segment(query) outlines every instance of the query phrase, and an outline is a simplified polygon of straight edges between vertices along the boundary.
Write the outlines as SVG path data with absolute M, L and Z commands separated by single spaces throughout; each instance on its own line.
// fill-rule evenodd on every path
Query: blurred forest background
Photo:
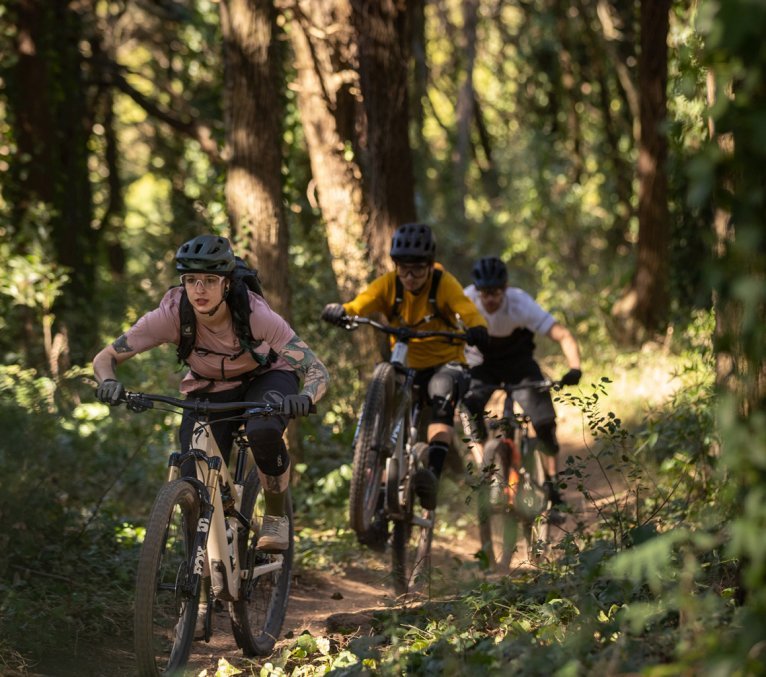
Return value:
M 113 411 L 94 401 L 89 359 L 154 305 L 176 280 L 172 257 L 179 244 L 202 231 L 225 234 L 262 275 L 266 297 L 329 366 L 335 381 L 316 418 L 293 433 L 298 511 L 307 528 L 342 510 L 355 417 L 376 352 L 368 337 L 341 335 L 317 319 L 324 303 L 347 298 L 388 266 L 390 232 L 401 222 L 421 220 L 434 226 L 440 261 L 466 284 L 475 257 L 499 254 L 509 265 L 512 284 L 526 289 L 575 333 L 582 345 L 587 382 L 575 400 L 604 450 L 630 470 L 630 501 L 612 506 L 601 529 L 577 535 L 550 569 L 525 580 L 527 607 L 514 606 L 514 581 L 485 585 L 463 628 L 430 617 L 436 628 L 410 655 L 404 629 L 396 652 L 377 655 L 376 670 L 428 671 L 443 657 L 505 671 L 513 658 L 521 674 L 646 671 L 650 674 L 763 674 L 766 655 L 766 418 L 764 411 L 766 180 L 766 2 L 753 0 L 7 0 L 0 5 L 0 540 L 0 672 L 24 674 L 48 647 L 78 638 L 128 634 L 133 567 L 142 524 L 162 476 L 177 421 Z M 134 359 L 120 371 L 127 388 L 174 394 L 180 375 L 171 346 Z M 659 405 L 601 413 L 598 400 L 618 374 L 628 376 L 626 391 L 653 390 L 659 369 L 674 373 L 683 385 Z M 557 376 L 556 351 L 541 345 Z

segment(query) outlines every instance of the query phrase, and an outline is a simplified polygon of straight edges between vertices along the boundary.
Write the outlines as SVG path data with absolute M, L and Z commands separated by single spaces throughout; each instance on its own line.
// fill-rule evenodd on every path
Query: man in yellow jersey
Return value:
M 404 326 L 424 331 L 460 331 L 465 330 L 468 344 L 483 347 L 488 341 L 487 323 L 472 301 L 466 297 L 458 280 L 435 262 L 435 242 L 430 226 L 418 223 L 401 225 L 393 235 L 390 253 L 397 270 L 385 274 L 372 281 L 356 298 L 344 304 L 330 303 L 322 311 L 322 320 L 341 325 L 346 315 L 368 316 L 375 313 L 382 313 L 392 326 Z M 452 438 L 455 407 L 465 392 L 470 381 L 462 343 L 452 343 L 436 339 L 422 339 L 409 342 L 408 365 L 418 371 L 415 382 L 427 391 L 427 402 L 431 405 L 432 414 L 427 433 L 429 447 L 428 468 L 420 469 L 413 478 L 415 490 L 423 507 L 427 509 L 435 509 L 438 482 Z

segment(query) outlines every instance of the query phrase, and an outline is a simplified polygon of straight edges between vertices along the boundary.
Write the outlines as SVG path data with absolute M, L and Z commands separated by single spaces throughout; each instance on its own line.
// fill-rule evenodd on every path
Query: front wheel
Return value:
M 410 476 L 404 480 L 402 487 L 404 494 L 399 515 L 394 519 L 391 550 L 393 587 L 398 596 L 430 583 L 431 567 L 431 549 L 435 516 L 435 510 L 423 510 L 414 505 L 415 496 Z
M 349 515 L 351 528 L 355 531 L 360 541 L 365 542 L 370 536 L 371 528 L 376 511 L 380 509 L 380 499 L 382 488 L 382 478 L 386 460 L 384 450 L 387 442 L 386 435 L 390 419 L 395 387 L 395 370 L 391 364 L 384 362 L 377 365 L 368 389 L 359 424 L 359 429 L 354 450 L 352 474 L 349 499 Z
M 289 547 L 284 552 L 277 554 L 260 551 L 256 547 L 264 509 L 263 493 L 257 471 L 254 467 L 246 478 L 240 510 L 254 528 L 250 530 L 239 527 L 237 554 L 243 574 L 239 599 L 229 604 L 232 630 L 238 645 L 246 656 L 266 655 L 271 653 L 280 633 L 285 617 L 289 595 L 294 549 L 294 528 L 292 504 L 289 491 L 285 501 L 285 513 L 289 520 Z
M 486 554 L 490 567 L 502 571 L 509 567 L 516 547 L 519 530 L 519 522 L 512 506 L 515 479 L 515 475 L 511 475 L 513 449 L 505 439 L 493 439 L 485 444 L 481 482 L 478 492 L 478 510 L 479 528 L 482 550 Z
M 190 588 L 190 576 L 192 572 L 194 539 L 200 511 L 198 496 L 194 488 L 183 479 L 163 485 L 156 499 L 147 524 L 145 537 L 138 561 L 135 604 L 134 637 L 138 673 L 143 676 L 166 675 L 180 672 L 187 662 L 193 640 L 199 600 L 199 586 L 195 594 Z
M 523 511 L 525 522 L 524 537 L 526 542 L 528 559 L 533 562 L 538 562 L 548 553 L 550 533 L 549 516 L 551 505 L 544 488 L 545 476 L 542 456 L 539 450 L 532 448 L 533 440 L 527 439 L 528 446 L 523 455 L 524 475 L 516 500 L 518 510 Z

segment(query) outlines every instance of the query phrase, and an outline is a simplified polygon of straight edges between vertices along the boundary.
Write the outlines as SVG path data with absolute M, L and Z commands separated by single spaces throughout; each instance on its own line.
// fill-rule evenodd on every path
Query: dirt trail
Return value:
M 331 572 L 298 570 L 293 583 L 287 615 L 277 649 L 306 631 L 317 637 L 332 635 L 340 630 L 346 635 L 355 631 L 366 635 L 374 610 L 390 608 L 397 603 L 386 579 L 389 569 L 389 555 L 376 555 L 366 551 L 353 563 Z M 96 649 L 83 638 L 82 648 L 70 647 L 55 656 L 50 656 L 27 674 L 60 677 L 68 676 L 117 677 L 134 674 L 130 632 L 126 632 L 126 637 L 109 645 L 100 644 Z M 467 575 L 476 579 L 478 568 L 472 565 L 479 546 L 476 527 L 466 524 L 460 526 L 459 513 L 461 502 L 459 498 L 454 502 L 455 515 L 445 509 L 457 526 L 459 536 L 455 537 L 453 528 L 451 535 L 435 534 L 433 552 L 434 570 L 438 572 L 434 585 L 437 594 L 456 594 L 467 584 Z M 187 675 L 198 675 L 206 669 L 208 676 L 214 675 L 219 658 L 223 657 L 234 665 L 243 664 L 242 655 L 232 638 L 227 611 L 221 611 L 215 614 L 215 630 L 210 643 L 195 642 Z M 579 412 L 559 406 L 559 436 L 563 458 L 570 454 L 587 455 Z M 574 511 L 582 515 L 588 524 L 595 516 L 595 512 L 584 504 L 583 498 L 572 485 L 564 494 Z M 601 472 L 592 466 L 588 485 L 595 494 L 605 496 L 610 494 L 609 484 Z M 573 528 L 574 520 L 571 516 L 563 528 Z M 268 658 L 256 662 L 261 666 Z

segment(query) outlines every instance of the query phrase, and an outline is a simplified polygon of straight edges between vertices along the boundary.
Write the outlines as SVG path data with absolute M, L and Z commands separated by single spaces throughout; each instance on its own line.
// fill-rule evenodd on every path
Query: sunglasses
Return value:
M 396 265 L 397 274 L 402 278 L 410 276 L 410 277 L 417 278 L 424 277 L 430 269 L 430 264 L 426 263 L 420 264 L 397 264 Z
M 184 274 L 180 276 L 181 283 L 188 288 L 195 288 L 198 284 L 202 284 L 205 289 L 209 291 L 215 290 L 220 284 L 223 279 L 223 276 L 213 275 L 206 275 Z

